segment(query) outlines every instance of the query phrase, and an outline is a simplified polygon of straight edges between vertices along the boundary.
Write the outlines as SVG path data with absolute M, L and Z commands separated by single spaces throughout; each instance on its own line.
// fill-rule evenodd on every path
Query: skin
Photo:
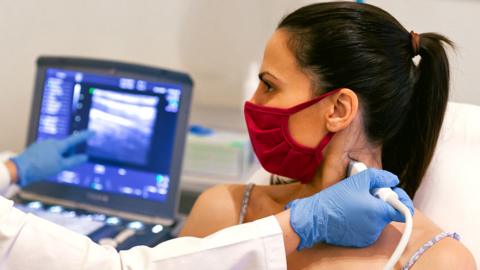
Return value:
M 18 180 L 18 176 L 17 169 L 14 163 L 10 160 L 9 160 L 4 163 L 10 175 L 11 182 L 12 184 L 17 182 Z
M 324 151 L 324 161 L 319 167 L 313 180 L 307 184 L 298 183 L 276 186 L 256 186 L 252 191 L 246 217 L 247 222 L 282 212 L 288 201 L 312 195 L 346 178 L 346 169 L 350 159 L 360 160 L 370 167 L 381 168 L 381 146 L 370 143 L 364 133 L 361 115 L 361 105 L 355 93 L 349 89 L 342 90 L 324 99 L 318 103 L 292 116 L 289 121 L 289 129 L 294 139 L 299 143 L 309 147 L 315 147 L 328 132 L 335 132 L 335 135 Z M 288 33 L 284 30 L 278 30 L 273 34 L 266 47 L 260 73 L 260 83 L 254 95 L 250 101 L 260 105 L 279 108 L 288 108 L 307 101 L 315 96 L 311 77 L 299 67 L 293 54 L 287 45 Z M 377 242 L 366 248 L 348 248 L 319 244 L 312 248 L 294 252 L 287 256 L 288 269 L 364 269 L 382 269 L 396 246 L 404 229 L 404 223 L 393 222 L 385 228 Z M 224 185 L 215 187 L 203 193 L 196 202 L 188 219 L 181 233 L 182 236 L 191 236 L 204 237 L 218 230 L 238 223 L 241 202 L 245 186 L 241 185 Z M 460 242 L 446 237 L 426 252 L 417 262 L 412 269 L 476 269 L 473 256 Z M 416 208 L 412 235 L 405 252 L 395 268 L 400 269 L 418 248 L 442 231 Z

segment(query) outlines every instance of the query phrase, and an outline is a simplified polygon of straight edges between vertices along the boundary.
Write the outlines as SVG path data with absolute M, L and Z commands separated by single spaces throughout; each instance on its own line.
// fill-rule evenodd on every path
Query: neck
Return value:
M 382 168 L 381 161 L 381 147 L 376 147 L 369 145 L 363 145 L 362 147 L 347 151 L 343 150 L 338 151 L 334 151 L 331 149 L 326 149 L 323 162 L 317 171 L 312 181 L 306 184 L 302 185 L 297 194 L 297 196 L 302 197 L 310 196 L 339 182 L 347 177 L 348 177 L 347 172 L 348 165 L 350 161 L 359 161 L 371 168 Z

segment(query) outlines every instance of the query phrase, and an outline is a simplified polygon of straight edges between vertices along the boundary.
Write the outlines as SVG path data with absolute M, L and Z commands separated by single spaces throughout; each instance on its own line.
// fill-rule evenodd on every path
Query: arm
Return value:
M 240 202 L 244 187 L 241 185 L 220 185 L 208 189 L 202 193 L 196 200 L 184 225 L 179 235 L 182 236 L 205 237 L 222 229 L 238 224 L 239 214 L 240 210 L 238 205 L 234 202 Z
M 152 248 L 141 246 L 125 251 L 118 252 L 110 247 L 103 247 L 92 242 L 88 237 L 77 234 L 62 227 L 29 214 L 24 213 L 13 207 L 13 202 L 0 197 L 0 255 L 2 259 L 0 263 L 0 269 L 47 269 L 51 270 L 64 269 L 128 269 L 157 269 L 161 270 L 170 269 L 231 269 L 235 266 L 245 265 L 245 269 L 286 269 L 286 265 L 281 228 L 274 217 L 270 217 L 254 222 L 236 226 L 221 231 L 204 239 L 190 237 L 171 240 Z M 25 254 L 28 254 L 28 260 L 25 260 Z
M 290 222 L 291 216 L 291 210 L 289 209 L 287 210 L 282 212 L 276 215 L 275 216 L 280 226 L 283 233 L 283 240 L 285 248 L 285 253 L 288 255 L 295 251 L 300 243 L 300 238 L 299 236 L 293 229 Z

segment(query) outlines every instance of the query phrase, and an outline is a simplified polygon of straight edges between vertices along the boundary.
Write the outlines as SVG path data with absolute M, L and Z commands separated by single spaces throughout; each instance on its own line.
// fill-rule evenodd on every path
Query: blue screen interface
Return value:
M 95 136 L 72 150 L 76 153 L 86 153 L 89 158 L 88 162 L 53 176 L 46 180 L 100 191 L 127 195 L 157 201 L 165 201 L 168 195 L 170 180 L 169 172 L 172 158 L 176 126 L 181 94 L 181 86 L 165 82 L 155 82 L 133 78 L 113 76 L 70 70 L 50 68 L 46 70 L 38 126 L 37 141 L 49 139 L 63 139 L 76 132 L 87 129 L 94 132 Z

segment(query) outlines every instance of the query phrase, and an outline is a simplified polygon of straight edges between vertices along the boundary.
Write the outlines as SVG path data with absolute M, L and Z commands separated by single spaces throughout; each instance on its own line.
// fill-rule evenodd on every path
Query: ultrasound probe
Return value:
M 388 270 L 392 269 L 400 258 L 404 251 L 407 245 L 411 235 L 413 223 L 412 220 L 412 215 L 409 209 L 398 199 L 398 195 L 390 188 L 377 188 L 371 190 L 371 193 L 378 198 L 381 199 L 389 204 L 405 216 L 405 229 L 401 238 L 396 248 L 384 268 L 384 270 Z M 348 176 L 354 175 L 358 173 L 367 169 L 367 166 L 361 162 L 351 161 L 348 167 Z

